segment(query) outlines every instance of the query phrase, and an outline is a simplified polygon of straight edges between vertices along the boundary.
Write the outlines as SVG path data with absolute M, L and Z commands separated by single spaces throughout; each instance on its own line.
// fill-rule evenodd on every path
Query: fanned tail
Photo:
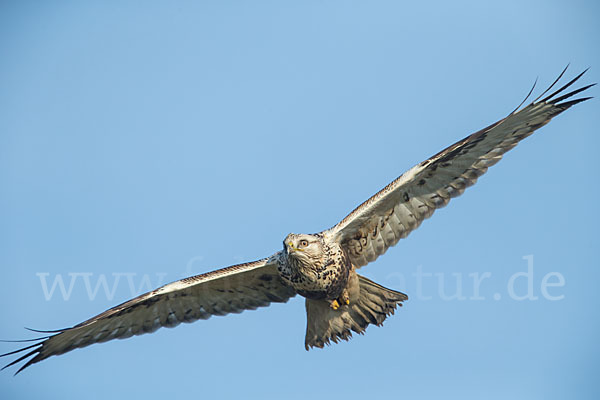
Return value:
M 408 299 L 407 294 L 388 289 L 352 271 L 349 280 L 348 290 L 350 297 L 350 304 L 341 306 L 338 310 L 333 310 L 327 300 L 318 300 L 306 299 L 307 321 L 307 328 L 305 342 L 306 351 L 313 347 L 322 348 L 332 342 L 337 343 L 340 339 L 349 340 L 352 336 L 352 332 L 363 334 L 369 324 L 380 326 L 389 315 L 393 314 L 397 306 L 402 306 L 402 302 Z

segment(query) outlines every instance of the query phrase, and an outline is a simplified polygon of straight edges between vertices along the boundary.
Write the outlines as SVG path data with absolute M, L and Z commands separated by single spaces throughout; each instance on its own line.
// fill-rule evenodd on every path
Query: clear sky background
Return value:
M 4 1 L 0 7 L 0 338 L 13 339 L 36 337 L 22 328 L 55 329 L 72 325 L 160 284 L 244 261 L 258 259 L 279 250 L 286 233 L 325 230 L 405 170 L 457 140 L 501 118 L 518 105 L 539 75 L 538 94 L 571 62 L 567 79 L 591 65 L 582 85 L 600 80 L 600 9 L 594 1 L 445 1 L 423 2 L 377 1 L 236 1 L 54 2 Z M 598 158 L 600 111 L 596 98 L 569 110 L 514 149 L 479 182 L 361 273 L 382 284 L 407 293 L 411 299 L 382 328 L 370 327 L 364 336 L 321 350 L 304 351 L 305 314 L 303 299 L 226 317 L 217 317 L 139 337 L 97 345 L 46 360 L 13 378 L 14 368 L 0 372 L 1 399 L 130 398 L 364 398 L 529 399 L 600 398 L 597 373 L 600 368 Z M 0 352 L 14 350 L 16 345 L 0 342 Z M 476 294 L 472 278 L 485 276 Z M 529 261 L 532 300 L 527 298 Z

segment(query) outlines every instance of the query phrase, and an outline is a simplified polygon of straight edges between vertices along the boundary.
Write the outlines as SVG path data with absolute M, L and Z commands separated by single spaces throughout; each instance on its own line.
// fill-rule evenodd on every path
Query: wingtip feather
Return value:
M 568 88 L 581 78 L 589 69 L 589 67 L 586 69 L 560 88 L 553 92 L 552 93 L 541 100 L 539 101 L 543 103 L 551 101 L 552 97 L 567 89 Z
M 536 102 L 542 97 L 556 85 L 560 80 L 566 72 L 570 65 L 570 61 L 563 70 L 551 85 L 538 96 L 533 102 L 534 103 Z
M 9 352 L 5 353 L 0 355 L 0 357 L 4 357 L 10 355 L 19 353 L 35 347 L 41 346 L 42 343 L 35 343 L 35 344 L 28 346 Z
M 65 331 L 69 329 L 69 328 L 60 329 L 56 330 L 39 330 L 31 328 L 25 327 L 23 327 L 27 330 L 38 333 L 60 333 Z
M 0 371 L 4 370 L 9 367 L 10 367 L 31 356 L 35 354 L 40 351 L 37 349 L 35 349 L 30 352 L 22 356 L 15 360 L 14 360 L 0 369 Z M 26 366 L 30 365 L 29 361 L 25 366 L 21 367 L 17 372 L 17 373 L 21 371 Z

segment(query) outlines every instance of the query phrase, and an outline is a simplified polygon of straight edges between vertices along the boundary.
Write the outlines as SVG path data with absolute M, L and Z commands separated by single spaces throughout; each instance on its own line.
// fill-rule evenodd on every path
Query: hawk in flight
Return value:
M 581 73 L 563 86 L 547 95 L 566 72 L 566 67 L 555 82 L 535 100 L 522 108 L 532 91 L 516 109 L 503 119 L 459 141 L 410 169 L 358 207 L 334 227 L 316 234 L 289 234 L 283 241 L 283 249 L 264 259 L 237 265 L 173 282 L 123 303 L 70 328 L 44 332 L 47 336 L 31 340 L 32 344 L 1 356 L 27 352 L 4 367 L 8 367 L 31 357 L 17 372 L 49 357 L 93 344 L 153 332 L 162 327 L 173 327 L 181 323 L 267 306 L 273 302 L 284 302 L 297 294 L 305 298 L 307 321 L 305 349 L 349 339 L 353 332 L 362 334 L 369 324 L 380 325 L 408 297 L 403 293 L 388 289 L 358 274 L 357 270 L 375 260 L 416 228 L 437 209 L 446 205 L 452 198 L 460 195 L 517 143 L 570 107 L 591 97 L 571 98 L 594 85 L 567 91 L 585 72 Z

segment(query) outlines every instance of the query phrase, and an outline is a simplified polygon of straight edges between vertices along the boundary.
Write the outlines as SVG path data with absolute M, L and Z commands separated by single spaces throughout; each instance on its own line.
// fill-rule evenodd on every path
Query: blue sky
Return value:
M 70 326 L 162 283 L 274 253 L 288 232 L 313 232 L 328 228 L 403 171 L 459 139 L 506 115 L 521 101 L 537 76 L 542 90 L 571 62 L 570 77 L 591 65 L 581 84 L 600 80 L 598 6 L 593 1 L 411 2 L 377 1 L 61 2 L 13 2 L 0 5 L 0 266 L 1 338 L 16 339 L 34 337 L 22 328 L 54 329 Z M 162 330 L 150 335 L 88 347 L 39 363 L 15 378 L 13 369 L 0 372 L 0 398 L 162 398 L 166 397 L 280 398 L 385 396 L 395 398 L 526 399 L 599 398 L 596 372 L 600 366 L 598 233 L 598 99 L 570 109 L 512 151 L 479 182 L 361 273 L 382 284 L 409 294 L 410 301 L 380 328 L 370 327 L 365 335 L 323 350 L 304 351 L 305 312 L 302 298 L 263 309 Z M 14 345 L 2 343 L 0 352 L 14 350 Z M 484 279 L 475 294 L 474 279 Z

